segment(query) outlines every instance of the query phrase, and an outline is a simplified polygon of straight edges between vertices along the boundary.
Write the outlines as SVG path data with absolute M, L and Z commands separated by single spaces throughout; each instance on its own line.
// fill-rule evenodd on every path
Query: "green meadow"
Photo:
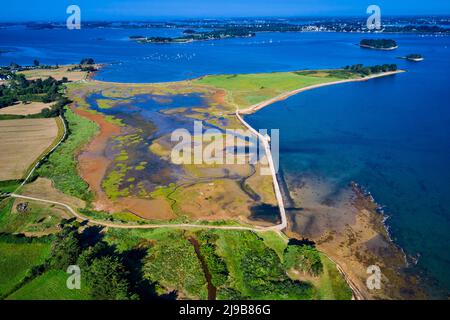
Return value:
M 60 270 L 50 270 L 34 279 L 7 297 L 7 300 L 90 300 L 90 292 L 88 287 L 84 284 L 81 278 L 81 288 L 72 290 L 67 288 L 66 282 L 68 277 L 68 274 Z
M 5 243 L 0 240 L 0 297 L 6 294 L 22 281 L 29 273 L 32 267 L 44 263 L 50 253 L 50 243 Z
M 325 70 L 321 71 L 276 72 L 270 73 L 246 74 L 216 75 L 211 75 L 203 77 L 195 81 L 197 83 L 214 87 L 226 90 L 229 95 L 230 103 L 234 104 L 242 108 L 250 106 L 264 101 L 286 92 L 313 85 L 353 78 L 358 76 L 344 70 Z
M 67 138 L 58 149 L 49 156 L 48 161 L 41 166 L 37 171 L 40 176 L 50 178 L 54 183 L 56 188 L 69 195 L 77 197 L 89 201 L 93 195 L 89 192 L 87 183 L 78 175 L 77 168 L 77 163 L 75 157 L 76 152 L 84 145 L 90 141 L 93 136 L 97 133 L 98 127 L 95 123 L 85 118 L 76 115 L 70 108 L 66 108 L 64 115 L 67 122 L 69 133 Z

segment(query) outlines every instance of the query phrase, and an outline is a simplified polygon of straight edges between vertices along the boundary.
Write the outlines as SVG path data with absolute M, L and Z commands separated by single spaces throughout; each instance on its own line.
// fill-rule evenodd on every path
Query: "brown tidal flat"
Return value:
M 251 214 L 251 207 L 255 204 L 251 194 L 252 190 L 256 191 L 264 203 L 272 204 L 275 202 L 270 177 L 259 177 L 249 165 L 215 165 L 193 166 L 185 165 L 177 169 L 176 180 L 177 187 L 173 193 L 152 195 L 151 184 L 159 186 L 168 186 L 173 181 L 169 178 L 175 173 L 169 172 L 166 179 L 163 171 L 169 168 L 158 166 L 155 159 L 147 155 L 145 159 L 149 163 L 139 176 L 127 176 L 133 186 L 126 196 L 119 196 L 115 199 L 110 198 L 104 189 L 103 182 L 117 161 L 110 153 L 112 149 L 111 141 L 118 136 L 125 136 L 136 129 L 142 129 L 142 123 L 137 123 L 136 127 L 130 127 L 130 123 L 123 127 L 115 124 L 102 114 L 88 111 L 86 102 L 83 98 L 78 100 L 77 105 L 82 107 L 74 108 L 74 112 L 97 123 L 100 128 L 99 134 L 79 153 L 78 158 L 80 175 L 89 185 L 95 196 L 93 206 L 95 210 L 110 212 L 129 212 L 146 220 L 172 220 L 183 215 L 192 220 L 216 220 L 237 219 L 248 223 L 252 223 L 247 219 Z M 149 150 L 164 161 L 168 161 L 166 151 L 170 152 L 170 145 L 165 145 L 162 137 L 154 141 Z M 208 104 L 217 109 L 224 102 L 225 93 L 221 91 L 215 91 L 208 96 Z M 137 146 L 126 150 L 128 160 L 141 159 L 141 148 Z M 72 92 L 78 97 L 85 97 L 88 92 Z M 248 178 L 246 188 L 239 183 Z M 179 112 L 176 116 L 183 117 L 184 112 Z M 139 184 L 140 188 L 139 194 L 135 190 Z M 147 93 L 151 93 L 152 89 L 148 88 Z
M 333 260 L 341 268 L 353 290 L 357 299 L 418 299 L 426 297 L 419 286 L 419 279 L 407 274 L 407 264 L 403 251 L 391 241 L 383 223 L 384 216 L 376 212 L 376 205 L 358 189 L 349 187 L 336 193 L 330 185 L 322 181 L 302 178 L 295 181 L 288 181 L 291 191 L 291 195 L 297 206 L 296 210 L 291 210 L 289 216 L 289 236 L 297 238 L 305 238 L 315 242 L 318 248 Z M 369 290 L 365 282 L 369 276 L 366 269 L 372 265 L 380 267 L 382 275 L 381 282 L 381 289 Z
M 168 203 L 161 199 L 149 200 L 132 197 L 122 198 L 118 201 L 113 201 L 108 198 L 101 185 L 109 165 L 114 161 L 106 156 L 106 150 L 109 139 L 120 134 L 122 130 L 120 126 L 108 122 L 104 116 L 100 114 L 96 114 L 77 108 L 73 108 L 74 112 L 97 123 L 101 129 L 98 134 L 78 156 L 78 164 L 80 175 L 89 185 L 91 191 L 95 193 L 94 209 L 99 211 L 114 212 L 128 211 L 144 219 L 159 220 L 172 219 L 176 217 L 173 213 Z

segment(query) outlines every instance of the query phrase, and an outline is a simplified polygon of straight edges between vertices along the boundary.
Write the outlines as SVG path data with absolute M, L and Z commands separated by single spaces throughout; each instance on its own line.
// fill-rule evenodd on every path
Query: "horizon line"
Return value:
M 336 15 L 329 15 L 325 14 L 321 15 L 306 14 L 304 15 L 291 15 L 287 16 L 281 15 L 271 16 L 273 15 L 243 16 L 165 16 L 141 18 L 135 17 L 125 18 L 98 19 L 92 18 L 83 20 L 86 22 L 147 22 L 179 19 L 186 20 L 229 20 L 260 19 L 280 19 L 280 20 L 316 18 L 316 19 L 323 18 L 367 18 L 367 15 L 342 14 Z M 44 22 L 49 23 L 61 23 L 65 22 L 65 19 L 55 19 L 51 18 L 47 19 L 43 18 L 44 19 L 16 19 L 0 21 L 0 24 L 11 23 L 40 23 Z M 450 13 L 428 14 L 409 13 L 407 14 L 398 14 L 384 15 L 385 18 L 418 17 L 450 17 Z

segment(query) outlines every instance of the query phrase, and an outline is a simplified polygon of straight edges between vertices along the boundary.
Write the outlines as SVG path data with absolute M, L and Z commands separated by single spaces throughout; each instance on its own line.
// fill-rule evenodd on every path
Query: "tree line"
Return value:
M 362 64 L 354 64 L 356 65 L 346 66 L 345 65 L 344 70 L 363 76 L 368 76 L 372 74 L 377 74 L 383 72 L 390 72 L 397 71 L 398 69 L 396 64 L 388 64 L 369 66 L 365 66 Z
M 46 79 L 27 80 L 23 74 L 10 73 L 8 84 L 4 84 L 0 85 L 0 108 L 2 108 L 13 105 L 20 101 L 26 103 L 33 101 L 38 102 L 48 103 L 57 101 L 61 102 L 65 101 L 62 92 L 61 94 L 63 84 L 68 82 L 68 79 L 65 77 L 60 80 L 55 80 L 54 78 L 50 77 Z

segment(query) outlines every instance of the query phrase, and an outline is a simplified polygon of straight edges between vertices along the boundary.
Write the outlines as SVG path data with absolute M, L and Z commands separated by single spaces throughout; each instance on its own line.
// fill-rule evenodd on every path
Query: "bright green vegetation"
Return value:
M 316 277 L 322 274 L 323 270 L 323 265 L 321 259 L 320 253 L 314 248 L 310 246 L 304 245 L 299 246 L 289 246 L 286 248 L 284 261 L 285 269 L 289 270 L 294 269 L 299 271 L 305 274 Z
M 83 276 L 81 279 L 81 286 L 80 290 L 75 289 L 71 290 L 67 288 L 66 282 L 69 275 L 65 272 L 61 270 L 50 270 L 39 276 L 6 298 L 9 300 L 90 300 L 89 288 L 83 283 Z
M 10 198 L 6 199 L 2 200 L 4 201 L 0 201 L 0 232 L 7 232 L 7 227 L 10 217 L 14 202 L 14 199 Z
M 288 247 L 288 242 L 286 238 L 286 240 L 279 234 L 275 232 L 271 231 L 269 232 L 262 232 L 258 234 L 264 241 L 265 245 L 270 248 L 274 250 L 277 254 L 282 262 L 284 261 L 284 253 L 287 247 Z
M 110 199 L 115 200 L 119 197 L 124 197 L 129 195 L 129 188 L 120 188 L 122 182 L 125 177 L 127 172 L 132 168 L 128 166 L 124 163 L 117 163 L 115 167 L 106 177 L 102 182 L 102 187 Z M 124 155 L 121 156 L 124 157 Z
M 343 69 L 348 72 L 353 73 L 362 77 L 368 76 L 372 74 L 377 74 L 383 72 L 390 72 L 397 71 L 397 65 L 395 64 L 388 64 L 369 66 L 365 66 L 361 64 L 355 64 L 357 65 L 347 66 Z
M 50 253 L 50 243 L 43 242 L 26 238 L 19 238 L 14 236 L 0 235 L 0 297 L 5 295 L 10 292 L 26 278 L 32 273 L 32 268 L 43 263 L 48 257 Z
M 322 71 L 277 72 L 269 73 L 247 74 L 219 75 L 214 75 L 206 76 L 194 82 L 198 83 L 224 89 L 228 92 L 232 102 L 242 108 L 267 100 L 283 93 L 309 86 L 323 83 L 332 82 L 354 77 L 356 76 L 342 69 L 338 74 L 333 71 L 322 70 Z
M 129 103 L 133 100 L 124 99 L 116 100 L 118 99 L 112 100 L 114 99 L 97 99 L 97 104 L 99 108 L 104 109 L 109 109 L 113 108 L 117 105 L 120 104 L 124 104 Z
M 208 269 L 211 276 L 211 283 L 217 288 L 226 284 L 229 274 L 225 261 L 216 253 L 217 247 L 215 243 L 219 236 L 209 232 L 200 232 L 198 237 L 199 241 L 200 252 L 206 264 Z
M 409 54 L 404 57 L 406 60 L 418 62 L 416 61 L 422 61 L 424 59 L 422 55 L 421 54 L 411 53 L 413 54 Z
M 6 193 L 13 192 L 20 186 L 21 182 L 22 181 L 16 180 L 10 180 L 6 181 L 0 181 L 0 194 L 2 193 Z
M 30 233 L 47 234 L 55 231 L 55 227 L 61 220 L 60 216 L 51 211 L 45 206 L 35 203 L 28 203 L 27 210 L 24 212 L 13 212 L 14 199 L 6 199 L 0 203 L 0 232 L 7 233 Z
M 395 40 L 389 39 L 364 39 L 360 41 L 360 46 L 369 48 L 378 49 L 393 49 L 397 48 L 397 44 Z
M 350 288 L 344 279 L 342 275 L 338 270 L 335 264 L 328 258 L 324 255 L 320 254 L 323 267 L 323 272 L 316 286 L 317 288 L 317 298 L 323 300 L 351 300 L 352 296 L 352 292 Z
M 0 108 L 6 107 L 14 104 L 14 103 L 19 101 L 26 102 L 34 101 L 47 103 L 57 101 L 67 101 L 60 92 L 60 90 L 64 83 L 68 82 L 67 77 L 60 81 L 54 79 L 50 77 L 44 80 L 40 79 L 34 80 L 27 80 L 25 76 L 2 68 L 0 71 L 0 75 L 9 76 L 8 85 L 2 84 L 0 86 Z M 49 113 L 48 109 L 45 114 Z
M 80 232 L 79 223 L 65 220 L 61 223 L 62 229 L 57 234 L 51 237 L 39 238 L 20 237 L 8 234 L 0 234 L 0 297 L 11 299 L 83 299 L 106 300 L 117 299 L 121 300 L 138 298 L 137 292 L 138 287 L 129 277 L 134 267 L 129 265 L 136 260 L 118 252 L 107 243 L 101 240 L 99 228 L 89 227 Z M 68 290 L 66 283 L 69 275 L 65 273 L 69 265 L 78 265 L 83 272 L 81 286 L 81 290 Z
M 114 222 L 118 223 L 139 224 L 149 223 L 149 221 L 141 218 L 131 213 L 127 212 L 118 212 L 110 213 L 103 211 L 99 211 L 93 210 L 89 208 L 82 208 L 78 211 L 85 216 L 98 221 L 107 221 Z
M 69 69 L 68 71 L 77 71 L 77 70 L 81 71 L 94 72 L 98 70 L 96 66 L 95 67 L 95 63 L 94 59 L 90 58 L 83 58 L 78 65 L 75 66 Z
M 126 230 L 110 229 L 106 235 L 106 241 L 122 252 L 139 249 L 146 251 L 143 267 L 147 281 L 156 282 L 156 293 L 160 295 L 177 289 L 179 297 L 192 298 L 206 298 L 205 277 L 192 245 L 188 240 L 191 236 L 196 238 L 199 245 L 200 252 L 211 276 L 211 282 L 217 289 L 217 299 L 351 299 L 351 291 L 333 262 L 313 248 L 287 244 L 286 239 L 273 232 L 252 233 L 247 231 L 215 230 L 185 232 L 164 228 L 151 230 Z M 301 272 L 294 274 L 294 267 L 302 263 L 308 265 L 322 265 L 321 270 L 315 269 L 319 273 L 317 277 Z
M 21 273 L 8 284 L 8 299 L 150 299 L 176 291 L 178 298 L 207 299 L 207 289 L 205 273 L 193 245 L 189 240 L 193 238 L 198 241 L 201 259 L 205 262 L 213 284 L 217 289 L 217 299 L 348 299 L 350 290 L 333 263 L 310 247 L 303 250 L 288 244 L 286 240 L 275 232 L 256 233 L 244 231 L 185 231 L 163 228 L 147 230 L 133 230 L 109 229 L 103 233 L 96 227 L 81 227 L 75 222 L 65 223 L 63 230 L 54 230 L 53 244 L 30 243 L 26 245 L 42 245 L 42 256 L 26 259 L 31 263 L 17 268 Z M 356 78 L 361 76 L 357 71 L 342 70 L 306 71 L 249 75 L 209 76 L 193 82 L 201 84 L 204 90 L 207 85 L 227 89 L 229 102 L 245 106 L 263 101 L 288 91 L 320 83 Z M 69 130 L 68 137 L 39 170 L 38 174 L 52 179 L 58 189 L 67 194 L 89 201 L 93 198 L 85 182 L 78 176 L 75 155 L 95 134 L 99 128 L 94 123 L 73 113 L 70 109 L 66 109 L 65 116 Z M 148 196 L 148 192 L 134 178 L 126 175 L 132 170 L 144 170 L 149 164 L 145 161 L 127 164 L 134 153 L 123 148 L 142 141 L 140 133 L 116 137 L 117 152 L 114 166 L 103 181 L 102 186 L 111 199 L 127 195 L 135 188 L 142 192 L 142 196 Z M 41 232 L 61 221 L 41 219 L 50 214 L 37 207 L 28 213 L 19 215 L 11 214 L 13 200 L 7 200 L 0 203 L 0 232 Z M 111 214 L 85 209 L 83 213 L 95 219 L 135 224 L 141 224 L 145 221 L 127 212 Z M 170 201 L 175 212 L 180 213 L 177 204 L 185 195 L 174 183 L 153 191 L 150 195 L 155 198 L 164 198 Z M 65 270 L 69 264 L 79 264 L 83 271 L 82 290 L 68 290 L 64 284 L 67 277 Z M 13 258 L 13 247 L 25 245 L 13 243 L 4 250 L 0 242 L 0 273 L 6 260 L 9 264 Z M 292 269 L 308 272 L 308 277 L 295 276 L 290 273 Z M 207 222 L 216 225 L 234 225 L 229 221 Z M 4 184 L 5 190 L 13 189 L 15 183 Z M 7 269 L 3 274 L 9 280 L 11 270 Z M 9 252 L 9 257 L 2 251 Z
M 168 228 L 157 228 L 155 229 L 133 229 L 129 230 L 117 229 L 111 229 L 107 232 L 105 236 L 105 240 L 112 245 L 114 245 L 120 252 L 127 251 L 131 250 L 147 242 L 159 241 L 163 242 L 169 238 L 176 238 L 180 236 L 180 231 Z
M 103 239 L 100 235 L 100 229 L 95 227 L 80 230 L 78 222 L 62 221 L 62 228 L 55 236 L 44 238 L 20 238 L 10 235 L 0 236 L 0 294 L 9 299 L 73 299 L 77 300 L 94 299 L 153 299 L 159 296 L 167 296 L 191 299 L 206 299 L 207 293 L 205 272 L 190 240 L 195 239 L 199 246 L 201 257 L 205 263 L 213 285 L 217 288 L 217 299 L 350 299 L 351 291 L 332 262 L 310 247 L 287 245 L 286 241 L 276 233 L 255 233 L 246 231 L 214 230 L 190 232 L 165 228 L 144 230 L 109 229 Z M 83 271 L 81 290 L 67 290 L 67 265 L 78 264 Z M 322 270 L 314 269 L 320 274 L 316 277 L 292 276 L 292 270 L 302 269 L 298 266 L 314 266 L 320 261 L 323 265 Z M 280 257 L 279 253 L 283 253 L 284 263 Z
M 132 291 L 132 285 L 128 276 L 131 272 L 130 268 L 125 265 L 126 258 L 107 243 L 101 239 L 98 227 L 87 228 L 80 233 L 78 222 L 71 224 L 65 224 L 63 228 L 57 235 L 55 240 L 52 245 L 52 251 L 51 258 L 46 267 L 53 270 L 65 271 L 69 265 L 78 265 L 83 272 L 85 283 L 88 288 L 89 298 L 97 300 L 120 300 L 135 299 L 139 297 Z
M 98 130 L 98 126 L 93 122 L 77 115 L 69 108 L 65 108 L 65 116 L 70 134 L 66 140 L 50 155 L 48 159 L 37 171 L 40 176 L 47 177 L 53 180 L 56 188 L 69 195 L 77 197 L 86 200 L 92 199 L 92 194 L 88 191 L 88 186 L 77 173 L 77 163 L 75 157 L 76 152 L 94 136 Z
M 150 248 L 149 253 L 145 261 L 144 271 L 145 277 L 151 281 L 156 281 L 166 288 L 176 289 L 184 296 L 191 298 L 198 298 L 203 299 L 207 298 L 206 282 L 204 274 L 199 260 L 191 243 L 179 233 L 176 237 L 172 237 L 168 238 L 163 241 L 159 241 Z
M 136 186 L 132 182 L 136 181 L 134 177 L 126 178 L 126 177 L 129 172 L 133 170 L 138 171 L 144 170 L 147 163 L 146 161 L 142 161 L 135 166 L 128 166 L 127 162 L 130 158 L 127 149 L 134 147 L 143 141 L 142 135 L 135 133 L 131 134 L 118 136 L 114 138 L 115 145 L 111 149 L 117 151 L 114 160 L 114 166 L 110 172 L 106 176 L 102 182 L 102 187 L 110 199 L 115 200 L 120 197 L 126 197 L 131 193 Z M 123 186 L 124 182 L 130 182 L 125 186 Z M 144 196 L 146 196 L 146 192 L 144 191 Z
M 223 257 L 228 267 L 232 279 L 230 283 L 231 290 L 225 290 L 219 293 L 220 298 L 268 299 L 312 299 L 314 291 L 313 287 L 310 283 L 294 281 L 288 277 L 280 260 L 275 251 L 265 246 L 264 241 L 255 234 L 251 232 L 240 232 L 227 230 L 227 232 L 217 231 L 219 238 L 216 243 L 218 250 L 218 254 Z M 230 292 L 233 292 L 233 297 L 228 296 Z

